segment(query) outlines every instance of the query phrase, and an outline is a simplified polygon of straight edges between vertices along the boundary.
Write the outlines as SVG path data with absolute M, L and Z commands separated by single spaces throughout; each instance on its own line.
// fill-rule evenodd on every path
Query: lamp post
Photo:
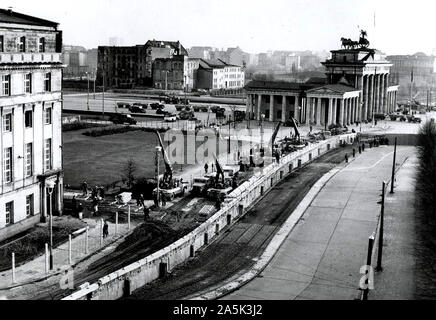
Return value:
M 90 86 L 89 79 L 89 72 L 86 72 L 87 80 L 87 108 L 88 112 L 90 110 L 89 103 L 89 90 Z
M 157 202 L 157 208 L 161 207 L 160 206 L 160 188 L 159 183 L 160 185 L 159 168 L 159 154 L 162 150 L 163 149 L 159 146 L 156 146 L 156 163 L 157 185 L 157 190 L 156 196 Z
M 94 70 L 94 74 L 93 89 L 93 98 L 95 101 L 96 97 L 96 81 L 97 69 Z
M 263 150 L 263 134 L 264 136 L 263 127 L 263 121 L 265 117 L 265 114 L 262 113 L 261 116 L 261 126 L 260 130 L 261 138 L 261 150 Z
M 47 192 L 48 196 L 49 194 L 49 199 L 48 204 L 49 202 L 48 208 L 48 212 L 50 216 L 49 221 L 49 228 L 50 246 L 49 250 L 50 252 L 49 256 L 50 270 L 53 270 L 53 223 L 52 202 L 52 195 L 55 185 L 56 184 L 52 181 L 46 181 L 45 184 Z

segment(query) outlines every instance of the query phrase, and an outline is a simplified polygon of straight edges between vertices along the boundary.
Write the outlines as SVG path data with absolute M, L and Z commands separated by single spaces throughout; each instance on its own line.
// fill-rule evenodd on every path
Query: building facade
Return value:
M 197 82 L 196 89 L 216 90 L 223 89 L 236 89 L 243 88 L 245 84 L 245 73 L 243 67 L 239 66 L 233 65 L 228 64 L 222 60 L 218 59 L 219 60 L 200 60 L 197 72 Z
M 188 56 L 187 50 L 178 42 L 150 40 L 144 45 L 128 46 L 121 47 L 113 46 L 98 46 L 98 53 L 97 83 L 106 87 L 126 87 L 143 86 L 150 87 L 154 85 L 153 78 L 153 63 L 155 59 L 168 59 L 177 56 Z
M 7 10 L 0 9 L 0 78 L 1 82 L 0 95 L 0 151 L 2 173 L 0 177 L 0 241 L 24 230 L 45 219 L 50 212 L 61 213 L 63 193 L 61 112 L 62 108 L 61 82 L 63 65 L 61 61 L 62 43 L 62 34 L 56 23 Z
M 436 84 L 435 61 L 435 56 L 429 56 L 423 53 L 417 53 L 413 55 L 396 55 L 388 56 L 387 58 L 393 65 L 391 69 L 391 76 L 400 86 L 399 95 L 399 99 L 403 101 L 410 100 L 411 94 L 413 99 L 425 103 L 427 98 L 427 91 L 433 91 Z
M 186 85 L 185 66 L 187 58 L 188 57 L 181 55 L 170 58 L 158 58 L 154 60 L 153 65 L 153 74 L 154 88 L 168 90 L 186 90 Z
M 397 98 L 398 85 L 392 85 L 389 76 L 391 64 L 382 53 L 376 50 L 362 47 L 358 48 L 335 50 L 331 51 L 331 58 L 322 63 L 326 70 L 326 78 L 325 83 L 292 83 L 268 81 L 253 81 L 247 84 L 246 88 L 247 94 L 247 117 L 251 119 L 263 119 L 273 121 L 288 121 L 291 117 L 302 123 L 328 127 L 333 124 L 347 125 L 372 119 L 374 114 L 387 114 L 395 111 Z

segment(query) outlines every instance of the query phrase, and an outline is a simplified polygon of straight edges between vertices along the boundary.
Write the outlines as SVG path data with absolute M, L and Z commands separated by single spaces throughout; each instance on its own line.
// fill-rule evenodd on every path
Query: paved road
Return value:
M 158 280 L 135 291 L 129 299 L 179 299 L 214 286 L 231 277 L 246 270 L 254 264 L 256 259 L 264 250 L 273 235 L 317 180 L 332 168 L 343 161 L 346 151 L 350 154 L 351 146 L 344 149 L 336 149 L 321 157 L 297 172 L 293 173 L 277 185 L 238 222 L 230 229 L 225 232 L 214 242 L 202 251 L 193 259 L 187 263 L 172 270 L 171 274 L 166 280 Z
M 358 271 L 365 263 L 368 238 L 376 228 L 380 208 L 378 203 L 382 180 L 389 180 L 391 172 L 393 146 L 382 146 L 367 151 L 334 176 L 324 187 L 306 210 L 302 218 L 289 235 L 271 262 L 259 276 L 224 299 L 277 299 L 281 300 L 304 299 L 318 300 L 331 299 L 342 299 L 351 300 L 357 298 L 359 293 L 358 287 L 361 276 Z M 398 147 L 397 163 L 401 164 L 415 149 L 411 147 Z

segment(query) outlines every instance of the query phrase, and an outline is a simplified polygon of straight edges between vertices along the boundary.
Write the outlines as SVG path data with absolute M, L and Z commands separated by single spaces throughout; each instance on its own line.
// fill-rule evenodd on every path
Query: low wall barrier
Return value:
M 231 225 L 239 218 L 244 215 L 247 210 L 252 204 L 289 173 L 303 164 L 313 160 L 344 142 L 352 143 L 357 135 L 353 133 L 333 137 L 307 146 L 301 150 L 292 153 L 281 158 L 279 163 L 272 163 L 258 172 L 251 178 L 232 192 L 224 202 L 221 209 L 201 225 L 182 238 L 170 245 L 138 261 L 99 279 L 96 283 L 82 285 L 79 290 L 64 298 L 63 300 L 115 300 L 128 295 L 135 290 L 159 278 L 163 277 L 174 268 L 195 255 L 197 251 L 206 245 L 225 228 Z

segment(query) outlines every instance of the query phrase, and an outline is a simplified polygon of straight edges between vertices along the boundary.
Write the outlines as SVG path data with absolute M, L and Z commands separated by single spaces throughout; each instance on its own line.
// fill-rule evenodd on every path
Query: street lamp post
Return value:
M 263 150 L 263 137 L 264 139 L 263 134 L 264 136 L 263 128 L 263 121 L 265 117 L 265 114 L 262 113 L 261 116 L 261 126 L 260 130 L 261 138 L 261 150 Z
M 159 154 L 162 150 L 163 149 L 159 146 L 156 146 L 156 163 L 157 185 L 157 190 L 156 188 L 157 194 L 156 192 L 157 208 L 161 207 L 160 206 L 160 188 L 159 183 L 160 185 L 159 168 Z
M 87 108 L 88 112 L 90 110 L 89 103 L 89 91 L 90 87 L 89 78 L 89 72 L 86 72 L 87 78 Z
M 52 201 L 52 195 L 55 185 L 56 184 L 52 181 L 46 181 L 45 186 L 46 184 L 46 189 L 49 196 L 48 207 L 48 212 L 50 216 L 49 221 L 49 228 L 50 246 L 49 250 L 50 252 L 49 256 L 50 270 L 53 270 L 53 222 Z

